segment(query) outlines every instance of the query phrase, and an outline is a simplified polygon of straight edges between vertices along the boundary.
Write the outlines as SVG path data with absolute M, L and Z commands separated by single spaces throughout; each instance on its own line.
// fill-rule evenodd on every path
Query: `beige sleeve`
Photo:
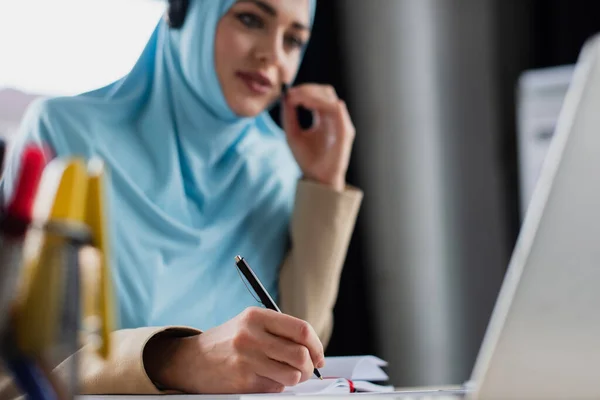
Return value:
M 87 347 L 83 347 L 77 354 L 80 358 L 80 389 L 82 394 L 162 394 L 151 381 L 146 372 L 143 361 L 143 351 L 149 340 L 159 334 L 164 334 L 182 337 L 197 334 L 201 332 L 189 328 L 171 327 L 150 327 L 126 330 L 120 330 L 113 333 L 111 354 L 108 360 L 103 359 Z M 0 400 L 17 398 L 20 394 L 12 381 L 4 371 L 0 371 Z M 57 366 L 54 370 L 53 378 L 60 382 L 66 382 L 69 369 L 72 358 L 68 358 Z
M 360 190 L 348 187 L 342 192 L 337 192 L 325 186 L 307 181 L 299 181 L 291 223 L 291 232 L 292 248 L 282 266 L 280 277 L 280 305 L 283 312 L 305 320 L 313 326 L 325 346 L 328 342 L 333 328 L 333 309 L 336 301 L 341 273 L 363 194 Z

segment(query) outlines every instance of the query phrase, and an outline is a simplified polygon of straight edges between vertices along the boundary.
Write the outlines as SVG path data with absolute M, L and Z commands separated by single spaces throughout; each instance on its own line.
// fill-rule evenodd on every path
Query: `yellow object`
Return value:
M 40 233 L 31 231 L 26 240 L 23 276 L 20 293 L 16 304 L 15 327 L 17 343 L 22 352 L 32 355 L 41 354 L 44 350 L 49 348 L 56 342 L 63 300 L 63 287 L 66 276 L 63 251 L 65 239 L 59 235 L 49 232 Z M 49 210 L 42 210 L 43 221 L 56 220 L 70 220 L 81 221 L 84 216 L 84 206 L 86 201 L 88 180 L 85 165 L 80 159 L 67 162 L 56 160 L 47 165 L 36 198 L 36 209 L 41 210 L 37 203 L 41 201 L 52 204 Z M 30 253 L 28 249 L 32 247 L 31 242 L 33 242 L 34 251 Z
M 94 275 L 94 269 L 80 268 L 83 321 L 98 321 L 101 342 L 98 349 L 101 356 L 107 359 L 110 348 L 110 334 L 114 329 L 114 302 L 109 262 L 110 258 L 104 185 L 105 173 L 102 161 L 96 158 L 91 160 L 87 167 L 81 159 L 65 160 L 57 159 L 50 162 L 44 171 L 34 206 L 34 215 L 38 221 L 71 222 L 84 223 L 89 227 L 99 260 L 99 280 Z M 56 342 L 62 306 L 64 281 L 66 277 L 64 260 L 62 251 L 66 238 L 51 232 L 41 232 L 32 230 L 28 234 L 25 245 L 24 269 L 20 292 L 16 306 L 15 327 L 18 345 L 22 351 L 32 355 L 40 354 Z

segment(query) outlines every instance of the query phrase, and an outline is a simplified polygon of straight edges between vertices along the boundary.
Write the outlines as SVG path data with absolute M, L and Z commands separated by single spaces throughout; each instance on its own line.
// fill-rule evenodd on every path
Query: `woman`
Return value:
M 80 96 L 43 101 L 30 108 L 2 184 L 5 198 L 10 196 L 20 148 L 32 141 L 47 143 L 57 156 L 102 156 L 111 172 L 111 204 L 115 261 L 115 282 L 120 308 L 120 330 L 115 333 L 114 357 L 104 365 L 87 353 L 83 363 L 83 391 L 89 393 L 156 393 L 160 388 L 199 393 L 276 392 L 310 378 L 314 366 L 323 366 L 323 343 L 329 338 L 340 272 L 362 193 L 345 186 L 345 176 L 355 131 L 345 106 L 330 87 L 311 84 L 291 88 L 283 100 L 284 133 L 274 124 L 265 110 L 282 96 L 281 86 L 293 80 L 310 34 L 315 5 L 313 0 L 191 0 L 181 27 L 173 27 L 161 21 L 132 72 L 111 86 Z M 285 315 L 247 306 L 254 304 L 237 274 L 232 258 L 238 253 L 247 257 L 270 293 L 276 296 Z M 306 132 L 299 127 L 295 108 L 301 105 L 315 111 L 315 126 Z M 286 246 L 291 221 L 291 250 Z

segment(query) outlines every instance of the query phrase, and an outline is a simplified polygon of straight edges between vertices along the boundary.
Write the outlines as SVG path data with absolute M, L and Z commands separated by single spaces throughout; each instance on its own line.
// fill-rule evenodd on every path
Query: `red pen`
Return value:
M 39 147 L 29 146 L 23 151 L 20 168 L 15 187 L 14 194 L 5 209 L 0 214 L 0 327 L 4 325 L 15 290 L 19 269 L 21 265 L 23 242 L 26 232 L 31 222 L 33 205 L 45 163 L 45 157 L 43 152 Z

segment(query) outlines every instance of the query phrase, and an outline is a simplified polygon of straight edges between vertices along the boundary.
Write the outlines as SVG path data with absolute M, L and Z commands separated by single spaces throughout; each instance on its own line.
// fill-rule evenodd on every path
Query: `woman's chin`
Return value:
M 230 102 L 230 107 L 234 113 L 240 117 L 254 117 L 262 113 L 268 107 L 268 103 L 255 98 L 253 99 L 245 99 L 240 95 L 235 102 Z

